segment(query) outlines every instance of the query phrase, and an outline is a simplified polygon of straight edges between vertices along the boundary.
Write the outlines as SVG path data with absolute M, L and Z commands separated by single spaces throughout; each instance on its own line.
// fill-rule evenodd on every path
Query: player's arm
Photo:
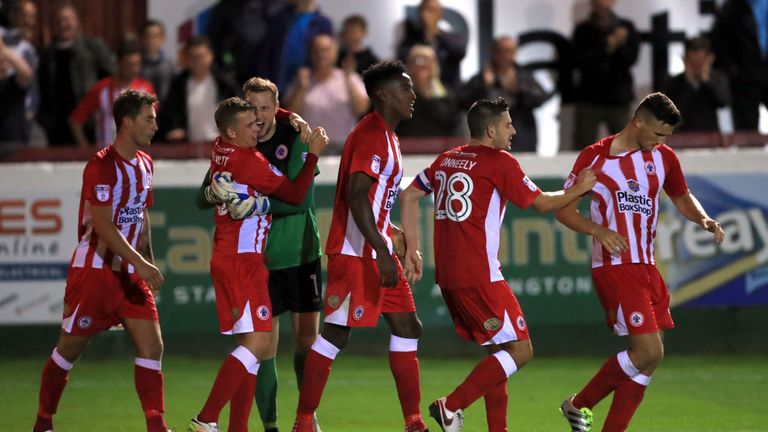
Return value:
M 98 88 L 94 85 L 79 102 L 68 118 L 69 125 L 74 139 L 80 148 L 88 148 L 92 145 L 88 140 L 85 133 L 84 126 L 85 122 L 91 117 L 96 110 L 98 105 Z
M 571 203 L 575 201 L 584 194 L 589 192 L 596 183 L 596 177 L 594 172 L 588 168 L 581 171 L 578 176 L 575 184 L 571 187 L 567 189 L 554 192 L 542 192 L 531 202 L 531 206 L 538 212 L 547 212 L 559 210 Z
M 140 230 L 137 246 L 137 251 L 145 260 L 154 265 L 155 261 L 153 252 L 151 236 L 151 225 L 148 210 L 144 208 L 144 217 L 141 232 Z M 152 287 L 152 295 L 157 296 L 160 287 Z
M 0 40 L 0 55 L 4 56 L 7 61 L 10 65 L 14 72 L 14 78 L 19 88 L 26 89 L 31 85 L 34 79 L 34 72 L 27 61 L 6 46 L 1 37 Z
M 346 194 L 346 198 L 355 223 L 367 242 L 371 244 L 377 255 L 377 260 L 382 286 L 387 287 L 393 287 L 397 283 L 398 277 L 397 266 L 389 251 L 388 244 L 380 234 L 378 230 L 368 197 L 369 192 L 374 184 L 375 179 L 362 172 L 356 172 L 351 174 Z
M 203 210 L 212 208 L 216 203 L 214 202 L 209 202 L 207 197 L 211 195 L 206 193 L 206 189 L 210 186 L 210 167 L 206 172 L 202 183 L 197 192 L 195 196 L 195 202 L 198 208 L 199 209 Z
M 701 204 L 695 196 L 689 190 L 685 194 L 678 196 L 670 196 L 670 198 L 677 209 L 685 218 L 697 224 L 707 231 L 714 233 L 715 242 L 719 245 L 723 240 L 724 236 L 724 232 L 719 222 L 709 217 Z
M 619 255 L 628 249 L 628 243 L 626 238 L 615 232 L 584 217 L 577 209 L 578 200 L 575 200 L 557 212 L 556 217 L 558 221 L 570 229 L 578 233 L 590 235 L 597 239 L 606 250 L 615 255 Z
M 286 180 L 274 191 L 270 195 L 275 197 L 290 204 L 297 205 L 301 203 L 305 199 L 307 192 L 313 184 L 314 176 L 319 156 L 327 147 L 329 140 L 325 129 L 321 127 L 317 127 L 313 132 L 309 140 L 309 152 L 306 160 L 300 172 L 294 180 Z
M 269 199 L 270 205 L 270 213 L 277 216 L 281 216 L 304 213 L 314 205 L 314 180 L 304 199 L 299 205 L 292 205 L 284 202 L 274 197 Z M 292 144 L 290 153 L 290 157 L 287 162 L 286 175 L 290 178 L 295 178 L 294 173 L 297 167 L 303 167 L 304 163 L 302 154 L 306 147 L 301 137 L 297 135 Z M 320 172 L 316 168 L 315 175 Z M 299 117 L 302 122 L 304 120 Z
M 420 248 L 420 234 L 419 219 L 420 215 L 419 200 L 429 194 L 412 184 L 400 194 L 401 218 L 405 240 L 405 246 L 404 269 L 406 277 L 410 283 L 414 283 L 420 280 L 423 274 L 423 266 Z
M 113 215 L 111 206 L 98 206 L 92 205 L 93 227 L 99 238 L 103 239 L 109 249 L 114 253 L 135 267 L 138 274 L 150 287 L 153 290 L 159 290 L 165 280 L 159 270 L 130 245 L 122 234 L 112 222 Z

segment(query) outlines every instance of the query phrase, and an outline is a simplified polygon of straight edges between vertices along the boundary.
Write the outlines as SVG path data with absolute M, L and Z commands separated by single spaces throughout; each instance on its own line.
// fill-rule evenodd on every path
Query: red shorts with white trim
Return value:
M 79 268 L 70 268 L 67 277 L 64 301 L 64 309 L 62 327 L 68 334 L 89 336 L 121 323 L 123 319 L 142 319 L 158 322 L 158 314 L 153 296 L 147 284 L 135 274 L 113 272 L 111 269 Z
M 504 280 L 475 287 L 451 290 L 441 289 L 443 297 L 451 315 L 457 332 L 462 338 L 483 345 L 500 344 L 509 342 L 529 339 L 527 324 L 519 304 L 513 292 Z
M 653 333 L 660 331 L 674 328 L 674 323 L 669 309 L 670 297 L 668 289 L 655 265 L 641 264 L 624 264 L 604 266 L 592 269 L 592 276 L 596 291 L 604 309 L 608 326 L 619 336 Z
M 391 288 L 385 288 L 380 286 L 380 276 L 375 259 L 336 254 L 328 256 L 328 277 L 324 309 L 325 322 L 350 327 L 375 327 L 381 313 L 393 313 L 416 312 L 415 305 L 410 287 L 405 277 L 399 260 L 394 256 L 398 268 L 399 280 L 396 286 Z
M 214 284 L 216 299 L 216 307 L 222 334 L 238 334 L 259 331 L 269 332 L 272 328 L 272 313 L 268 287 L 268 271 L 262 254 L 254 253 L 243 253 L 235 255 L 222 255 L 214 253 L 210 266 L 211 276 Z

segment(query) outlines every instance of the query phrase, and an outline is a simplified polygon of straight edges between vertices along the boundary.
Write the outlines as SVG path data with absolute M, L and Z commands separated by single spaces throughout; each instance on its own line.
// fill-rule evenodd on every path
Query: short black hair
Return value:
M 186 42 L 184 48 L 184 52 L 188 52 L 192 49 L 202 46 L 206 47 L 212 50 L 211 40 L 205 35 L 197 35 L 189 38 Z
M 217 107 L 214 116 L 215 122 L 218 129 L 222 134 L 232 125 L 236 117 L 239 113 L 254 110 L 254 108 L 248 101 L 238 97 L 231 97 L 220 102 Z
M 362 15 L 350 15 L 343 20 L 342 28 L 346 28 L 349 26 L 356 25 L 362 27 L 363 31 L 367 31 L 367 22 Z
M 702 51 L 711 52 L 711 44 L 709 40 L 706 36 L 701 35 L 699 36 L 693 37 L 685 41 L 685 52 L 687 53 L 691 51 Z
M 113 116 L 118 131 L 121 126 L 121 122 L 124 117 L 136 118 L 144 107 L 153 105 L 158 101 L 155 96 L 143 91 L 129 89 L 122 92 L 115 100 L 113 106 Z
M 165 26 L 163 22 L 157 19 L 148 19 L 140 26 L 139 30 L 139 34 L 144 34 L 146 30 L 150 28 L 151 27 L 159 27 L 163 33 L 164 35 L 166 32 Z
M 131 38 L 123 41 L 120 44 L 117 51 L 117 59 L 119 60 L 126 56 L 136 54 L 141 54 L 141 49 L 140 45 L 137 40 Z
M 486 128 L 490 124 L 494 124 L 498 121 L 498 117 L 503 113 L 509 111 L 509 105 L 503 97 L 498 97 L 491 99 L 480 99 L 473 103 L 468 112 L 467 119 L 471 138 L 480 139 L 484 136 Z
M 371 99 L 373 99 L 376 92 L 381 89 L 382 86 L 389 81 L 397 79 L 406 73 L 406 67 L 402 61 L 398 60 L 387 60 L 372 65 L 363 72 L 363 79 L 365 86 L 366 92 Z
M 659 91 L 646 96 L 641 102 L 635 111 L 634 115 L 648 118 L 651 116 L 655 119 L 675 127 L 679 126 L 682 120 L 681 113 L 669 97 Z

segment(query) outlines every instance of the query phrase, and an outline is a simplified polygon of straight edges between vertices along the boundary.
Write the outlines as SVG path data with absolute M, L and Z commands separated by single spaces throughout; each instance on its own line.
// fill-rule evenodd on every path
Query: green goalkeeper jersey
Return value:
M 266 251 L 267 269 L 274 270 L 295 267 L 312 261 L 321 256 L 320 238 L 317 226 L 314 201 L 314 181 L 303 202 L 297 206 L 290 205 L 270 196 L 270 211 L 272 215 L 272 224 L 268 235 Z M 308 152 L 308 146 L 301 142 L 299 135 L 287 120 L 277 119 L 275 134 L 269 140 L 259 143 L 257 148 L 271 163 L 292 180 L 298 175 L 302 168 Z M 198 207 L 212 207 L 205 200 L 203 190 L 210 182 L 210 172 L 208 172 L 197 196 Z M 320 172 L 316 168 L 315 175 Z

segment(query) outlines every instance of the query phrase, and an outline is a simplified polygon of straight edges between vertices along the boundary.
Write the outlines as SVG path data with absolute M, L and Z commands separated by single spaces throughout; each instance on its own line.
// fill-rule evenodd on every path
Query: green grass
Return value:
M 629 430 L 637 431 L 768 431 L 768 359 L 760 357 L 678 357 L 666 359 L 654 377 L 643 403 L 636 414 Z M 72 373 L 55 420 L 58 432 L 121 431 L 132 432 L 145 430 L 133 384 L 132 358 L 118 360 L 79 362 Z M 341 356 L 334 366 L 318 415 L 324 430 L 333 432 L 352 431 L 399 431 L 403 427 L 393 382 L 385 358 Z M 603 363 L 600 358 L 547 358 L 535 360 L 510 380 L 509 431 L 568 431 L 557 409 L 563 398 L 579 389 Z M 219 366 L 220 360 L 170 357 L 165 359 L 167 420 L 179 430 L 183 430 L 189 417 L 197 413 L 204 402 Z M 45 358 L 22 361 L 0 360 L 0 432 L 30 431 L 35 414 L 41 368 Z M 423 408 L 433 399 L 447 393 L 459 383 L 473 366 L 473 360 L 421 359 Z M 297 399 L 290 357 L 282 356 L 279 364 L 280 372 L 279 421 L 282 431 L 290 431 Z M 478 401 L 466 410 L 465 431 L 485 431 L 485 415 L 482 401 Z M 606 400 L 595 409 L 597 431 L 610 403 Z M 251 418 L 251 431 L 262 431 L 255 408 Z M 427 422 L 433 431 L 439 430 L 429 418 Z M 226 409 L 220 420 L 226 424 Z

